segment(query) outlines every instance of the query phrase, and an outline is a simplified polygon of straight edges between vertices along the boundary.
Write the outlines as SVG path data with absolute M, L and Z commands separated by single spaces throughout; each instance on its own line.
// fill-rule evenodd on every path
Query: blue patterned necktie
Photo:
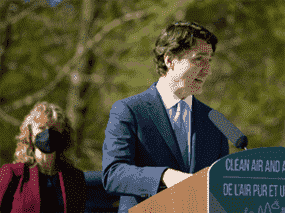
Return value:
M 190 107 L 185 101 L 181 100 L 173 107 L 172 108 L 171 119 L 173 128 L 178 142 L 187 171 L 188 172 L 190 172 L 190 160 L 188 160 L 192 157 L 187 155 L 189 154 L 190 155 L 188 143 L 188 133 L 189 135 L 189 140 L 190 138 L 190 133 L 189 129 L 190 121 Z

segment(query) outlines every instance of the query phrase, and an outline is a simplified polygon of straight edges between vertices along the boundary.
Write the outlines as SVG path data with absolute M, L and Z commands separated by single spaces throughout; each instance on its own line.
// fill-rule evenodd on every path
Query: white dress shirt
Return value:
M 181 99 L 176 96 L 171 90 L 168 85 L 164 85 L 166 84 L 161 80 L 159 80 L 156 86 L 158 91 L 160 94 L 162 98 L 164 105 L 166 109 L 169 109 L 179 102 Z M 185 99 L 184 101 L 188 104 L 191 109 L 192 107 L 192 95 L 191 95 L 186 98 Z

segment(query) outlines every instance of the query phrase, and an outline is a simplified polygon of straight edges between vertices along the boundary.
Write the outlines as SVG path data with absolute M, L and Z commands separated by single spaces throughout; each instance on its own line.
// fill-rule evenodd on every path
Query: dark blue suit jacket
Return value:
M 132 207 L 143 201 L 149 197 L 154 195 L 160 191 L 160 182 L 162 173 L 168 168 L 179 170 L 185 173 L 184 163 L 175 134 L 173 130 L 166 110 L 160 95 L 156 87 L 157 81 L 149 89 L 137 95 L 118 101 L 114 103 L 110 112 L 110 116 L 105 133 L 105 139 L 102 150 L 103 150 L 102 168 L 103 174 L 103 186 L 108 193 L 121 196 L 120 198 L 119 213 L 126 212 Z M 192 155 L 191 170 L 194 173 L 212 164 L 217 160 L 229 154 L 229 150 L 228 141 L 218 128 L 208 119 L 208 114 L 212 109 L 198 100 L 193 96 L 193 106 L 191 128 L 192 147 L 191 148 Z

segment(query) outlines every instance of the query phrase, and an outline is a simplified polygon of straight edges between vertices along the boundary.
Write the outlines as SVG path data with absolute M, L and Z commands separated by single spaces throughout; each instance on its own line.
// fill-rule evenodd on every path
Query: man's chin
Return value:
M 182 95 L 188 95 L 186 94 L 190 95 L 197 94 L 201 94 L 202 92 L 202 87 L 197 87 L 197 89 L 194 85 L 191 89 L 187 89 L 182 92 Z
M 191 95 L 200 95 L 202 92 L 202 87 L 198 88 L 197 88 L 194 86 L 193 85 L 191 89 L 186 88 L 188 89 L 182 88 L 178 89 L 175 93 L 178 97 L 182 98 L 186 98 Z

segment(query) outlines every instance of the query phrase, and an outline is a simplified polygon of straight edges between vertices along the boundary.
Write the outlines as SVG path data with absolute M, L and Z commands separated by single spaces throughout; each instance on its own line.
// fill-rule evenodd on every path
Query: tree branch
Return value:
M 72 59 L 69 60 L 62 68 L 59 66 L 56 67 L 56 70 L 58 70 L 58 74 L 55 78 L 50 84 L 39 91 L 31 95 L 27 95 L 27 96 L 21 99 L 14 101 L 11 105 L 3 106 L 0 115 L 1 119 L 2 118 L 9 123 L 16 125 L 18 120 L 16 118 L 10 119 L 8 114 L 6 114 L 10 112 L 18 109 L 24 106 L 31 105 L 35 103 L 35 102 L 49 94 L 64 77 L 72 72 L 74 70 L 70 68 L 74 66 L 76 70 L 78 65 L 82 57 L 86 54 L 88 49 L 90 49 L 97 43 L 111 30 L 127 21 L 135 19 L 139 19 L 145 15 L 151 14 L 151 12 L 149 13 L 141 11 L 138 11 L 133 13 L 127 14 L 123 17 L 119 19 L 115 19 L 108 24 L 98 33 L 94 37 L 83 44 L 82 43 L 77 45 L 77 50 Z M 25 16 L 29 14 L 23 12 L 22 16 Z M 29 11 L 36 9 L 31 7 Z M 0 25 L 0 28 L 4 25 Z M 20 20 L 21 19 L 17 19 L 17 21 Z M 16 22 L 16 19 L 15 21 L 12 23 Z M 10 120 L 13 122 L 8 121 Z
M 0 109 L 0 115 L 1 119 L 2 119 L 6 122 L 11 124 L 15 126 L 19 126 L 21 125 L 21 121 L 15 118 L 14 117 L 7 114 Z
M 20 20 L 24 18 L 28 15 L 33 11 L 38 8 L 39 8 L 39 5 L 34 5 L 26 9 L 19 14 L 16 15 L 9 19 L 5 21 L 0 23 L 0 30 L 2 30 L 6 28 L 9 24 L 14 24 Z

